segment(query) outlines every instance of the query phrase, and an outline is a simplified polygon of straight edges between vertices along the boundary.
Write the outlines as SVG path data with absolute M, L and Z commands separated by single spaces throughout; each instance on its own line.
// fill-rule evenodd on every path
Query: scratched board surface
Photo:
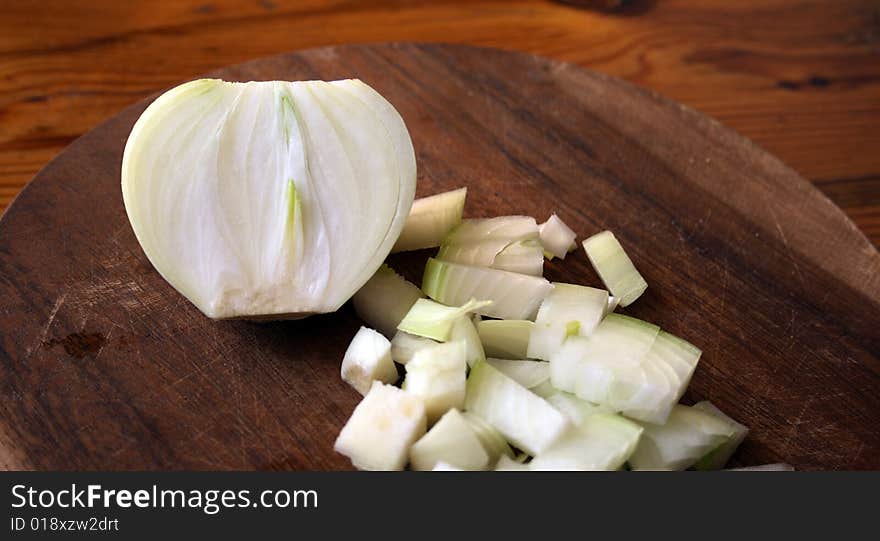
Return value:
M 255 61 L 215 73 L 230 80 L 362 77 L 398 107 L 411 130 L 419 165 L 419 195 L 468 185 L 467 216 L 530 214 L 542 219 L 554 210 L 583 237 L 606 228 L 614 230 L 652 287 L 626 313 L 649 320 L 701 346 L 705 352 L 684 402 L 709 399 L 752 430 L 734 460 L 738 465 L 786 461 L 802 469 L 877 469 L 880 462 L 880 255 L 836 207 L 779 161 L 709 118 L 619 80 L 530 55 L 458 46 L 401 44 L 324 48 Z M 128 132 L 147 102 L 132 106 L 74 143 L 38 174 L 0 220 L 0 466 L 17 469 L 341 469 L 351 466 L 331 449 L 335 437 L 360 397 L 339 379 L 339 362 L 359 323 L 348 305 L 337 313 L 288 322 L 209 321 L 159 277 L 140 250 L 126 219 L 119 187 L 120 158 Z M 546 265 L 549 279 L 599 285 L 582 251 Z M 390 261 L 416 282 L 427 252 L 393 256 Z

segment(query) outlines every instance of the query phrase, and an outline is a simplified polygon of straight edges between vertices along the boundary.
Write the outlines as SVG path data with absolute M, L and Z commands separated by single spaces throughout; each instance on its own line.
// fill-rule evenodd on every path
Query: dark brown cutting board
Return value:
M 467 216 L 530 214 L 542 220 L 554 210 L 583 237 L 608 227 L 617 234 L 651 287 L 627 312 L 658 324 L 704 348 L 704 354 L 685 401 L 709 399 L 752 429 L 735 460 L 742 465 L 786 461 L 801 469 L 880 469 L 880 255 L 840 210 L 785 165 L 711 119 L 627 83 L 565 64 L 522 54 L 466 47 L 409 44 L 333 47 L 260 60 L 214 73 L 229 80 L 361 77 L 399 108 L 411 131 L 419 163 L 419 196 L 464 185 L 468 186 Z M 38 174 L 0 220 L 0 466 L 19 469 L 337 469 L 350 465 L 332 450 L 333 440 L 360 397 L 339 379 L 340 360 L 359 323 L 348 305 L 338 313 L 289 322 L 209 321 L 159 277 L 142 253 L 125 216 L 119 185 L 120 157 L 131 126 L 148 102 L 130 107 L 74 143 Z M 549 279 L 599 285 L 581 250 L 547 265 Z M 392 262 L 416 282 L 427 252 L 392 257 Z

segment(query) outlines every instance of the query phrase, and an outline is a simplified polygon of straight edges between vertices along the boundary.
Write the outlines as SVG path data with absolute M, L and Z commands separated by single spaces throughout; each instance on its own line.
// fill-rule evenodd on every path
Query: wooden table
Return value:
M 336 43 L 408 40 L 467 43 L 532 52 L 606 72 L 648 87 L 708 114 L 746 135 L 811 180 L 849 215 L 876 246 L 880 241 L 880 5 L 875 0 L 634 0 L 622 11 L 607 13 L 545 1 L 401 1 L 353 2 L 322 0 L 281 1 L 179 0 L 174 2 L 97 0 L 28 2 L 12 0 L 0 10 L 0 208 L 5 208 L 24 184 L 62 148 L 106 118 L 151 93 L 219 67 L 285 51 Z

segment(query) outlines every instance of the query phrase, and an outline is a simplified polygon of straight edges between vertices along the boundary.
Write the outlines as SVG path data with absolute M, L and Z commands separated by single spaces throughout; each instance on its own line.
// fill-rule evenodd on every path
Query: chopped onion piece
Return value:
M 576 249 L 576 235 L 554 212 L 546 222 L 540 225 L 539 230 L 541 244 L 546 252 L 550 254 L 549 260 L 554 256 L 564 259 L 567 253 Z
M 514 360 L 490 358 L 485 360 L 492 366 L 529 390 L 549 380 L 549 363 L 541 361 L 525 360 Z
M 618 297 L 620 306 L 625 307 L 635 301 L 648 287 L 644 279 L 636 269 L 632 262 L 614 235 L 609 230 L 594 235 L 583 242 L 583 246 L 591 263 L 607 288 L 613 296 Z
M 548 361 L 561 349 L 569 334 L 570 329 L 568 325 L 556 325 L 545 323 L 540 324 L 536 323 L 533 327 L 530 336 L 527 351 L 527 358 L 540 359 Z
M 464 342 L 466 347 L 466 360 L 469 367 L 474 365 L 478 361 L 485 360 L 486 356 L 478 333 L 472 319 L 467 314 L 458 318 L 454 324 L 450 336 L 450 340 L 460 340 Z
M 542 247 L 538 241 L 538 229 L 534 219 L 526 216 L 502 216 L 497 218 L 463 220 L 444 240 L 437 256 L 439 260 L 475 266 L 490 267 L 541 276 L 543 269 Z
M 473 260 L 461 261 L 467 264 L 486 265 L 490 263 L 496 254 L 509 244 L 519 241 L 539 238 L 538 227 L 534 218 L 526 216 L 499 216 L 501 217 L 463 220 L 460 225 L 450 232 L 443 242 L 444 248 L 456 246 L 471 246 L 487 244 L 493 244 L 498 248 L 491 258 L 482 260 L 482 262 Z
M 527 359 L 527 351 L 533 322 L 525 320 L 482 320 L 475 325 L 480 337 L 486 355 L 497 358 L 516 359 Z
M 476 414 L 472 412 L 467 411 L 462 415 L 467 421 L 482 444 L 489 456 L 490 463 L 493 463 L 501 457 L 513 458 L 513 453 L 509 445 L 500 432 Z
M 544 253 L 540 242 L 536 240 L 527 240 L 513 243 L 509 245 L 496 255 L 491 266 L 492 268 L 536 276 L 541 276 L 543 272 Z
M 684 392 L 701 353 L 686 341 L 657 329 L 655 325 L 612 313 L 607 317 L 590 338 L 571 337 L 551 360 L 551 382 L 559 389 L 575 393 L 583 399 L 604 405 L 610 409 L 635 419 L 656 424 L 664 423 L 671 409 Z M 648 344 L 650 349 L 643 353 Z M 614 325 L 606 325 L 606 320 Z
M 665 424 L 661 425 L 642 423 L 644 430 L 640 443 L 628 461 L 634 470 L 683 470 L 693 465 L 701 458 L 733 437 L 735 430 L 728 422 L 721 420 L 709 413 L 683 405 L 675 405 L 672 410 Z
M 692 407 L 715 416 L 719 419 L 728 423 L 733 427 L 734 433 L 729 440 L 725 442 L 700 459 L 694 467 L 699 470 L 715 470 L 722 469 L 745 438 L 748 432 L 748 428 L 740 423 L 729 417 L 709 401 L 700 401 Z
M 676 401 L 681 397 L 689 383 L 701 356 L 701 350 L 687 341 L 662 330 L 658 335 L 649 353 L 651 359 L 657 358 L 661 359 L 674 371 L 676 376 L 680 381 L 680 387 L 676 397 Z
M 423 291 L 434 300 L 451 305 L 459 305 L 470 299 L 488 300 L 492 303 L 473 309 L 478 313 L 504 319 L 533 320 L 540 304 L 552 288 L 552 284 L 543 278 L 494 269 L 456 264 L 431 258 L 427 263 L 422 284 Z
M 641 361 L 651 348 L 660 330 L 657 326 L 637 319 L 617 314 L 610 314 L 597 327 L 592 335 L 586 339 L 582 358 L 578 366 L 575 384 L 575 394 L 581 398 L 595 403 L 606 404 L 615 407 L 612 391 L 615 380 L 615 374 L 639 367 Z
M 543 273 L 543 248 L 539 242 L 537 226 L 533 218 L 522 216 L 506 216 L 494 218 L 465 220 L 445 239 L 436 259 L 467 265 L 496 268 L 502 270 L 538 276 Z
M 611 471 L 619 469 L 635 450 L 643 430 L 639 425 L 616 414 L 604 413 L 597 413 L 586 418 L 582 424 L 574 427 L 542 453 L 538 454 L 529 465 L 531 470 L 574 471 Z
M 395 334 L 397 326 L 416 301 L 424 295 L 419 288 L 399 275 L 384 263 L 376 272 L 353 297 L 353 305 L 358 314 L 367 324 L 383 333 L 387 337 L 391 337 Z
M 544 400 L 485 362 L 479 362 L 472 369 L 467 384 L 466 409 L 475 413 L 492 425 L 512 443 L 532 456 L 545 450 L 562 435 L 569 425 L 564 416 Z
M 434 469 L 441 464 L 446 464 L 462 470 L 482 470 L 488 468 L 490 461 L 489 456 L 470 424 L 457 409 L 449 409 L 428 432 L 410 448 L 410 463 L 413 470 L 420 471 L 428 471 Z
M 424 400 L 428 423 L 432 423 L 450 409 L 464 407 L 466 384 L 466 346 L 462 340 L 440 344 L 432 348 L 419 350 L 406 366 L 406 376 L 402 385 L 403 389 Z
M 540 307 L 536 317 L 536 324 L 555 325 L 567 326 L 571 322 L 577 322 L 577 330 L 575 334 L 582 336 L 589 336 L 603 318 L 608 304 L 608 291 L 585 286 L 554 282 L 552 291 L 545 298 Z
M 491 304 L 491 301 L 476 301 L 472 298 L 459 307 L 449 306 L 426 299 L 418 299 L 404 317 L 398 325 L 398 329 L 408 333 L 440 341 L 448 340 L 456 320 L 462 316 Z
M 460 224 L 466 197 L 467 188 L 461 188 L 455 190 L 417 199 L 413 203 L 400 235 L 391 251 L 392 253 L 422 249 L 440 246 L 442 241 L 453 228 Z
M 389 384 L 395 383 L 399 377 L 391 357 L 391 344 L 383 335 L 374 330 L 362 326 L 356 334 L 346 351 L 341 368 L 341 377 L 364 396 L 370 389 L 374 380 Z
M 393 361 L 402 365 L 406 365 L 419 350 L 432 347 L 438 344 L 437 341 L 398 330 L 391 341 L 391 356 Z
M 646 360 L 638 366 L 622 367 L 612 373 L 612 380 L 605 404 L 631 418 L 656 424 L 664 424 L 671 409 L 677 401 L 676 396 L 678 380 L 665 365 Z
M 775 463 L 769 464 L 755 466 L 735 468 L 724 470 L 725 471 L 795 471 L 794 467 L 788 464 L 782 463 Z
M 604 317 L 608 295 L 605 290 L 564 283 L 553 283 L 554 287 L 544 300 L 537 314 L 535 326 L 532 331 L 527 352 L 528 357 L 549 360 L 561 349 L 568 336 L 589 336 Z
M 684 340 L 661 330 L 653 345 L 641 363 L 647 379 L 658 386 L 663 378 L 667 384 L 667 391 L 665 395 L 661 392 L 653 391 L 650 385 L 643 385 L 641 391 L 618 404 L 622 413 L 632 418 L 655 424 L 663 424 L 672 408 L 682 396 L 688 385 L 701 355 L 701 350 Z M 651 400 L 646 400 L 646 393 L 654 393 Z
M 402 470 L 406 464 L 411 445 L 425 433 L 426 427 L 425 407 L 420 399 L 396 387 L 378 382 L 374 382 L 370 390 L 357 406 L 336 440 L 334 448 L 337 452 L 350 458 L 354 466 L 363 470 Z
M 700 356 L 700 351 L 689 343 L 668 333 L 662 332 L 656 325 L 617 314 L 609 314 L 589 337 L 569 337 L 557 353 L 550 358 L 551 383 L 561 390 L 574 393 L 582 399 L 606 406 L 611 410 L 641 421 L 657 424 L 664 423 L 671 409 L 684 392 Z
M 590 346 L 589 338 L 574 336 L 566 340 L 562 344 L 549 359 L 550 365 L 550 381 L 555 388 L 569 393 L 574 393 L 580 364 Z M 554 327 L 547 327 L 548 330 Z
M 546 397 L 547 401 L 566 416 L 573 425 L 582 425 L 587 418 L 598 413 L 613 413 L 606 408 L 580 399 L 569 393 L 561 391 L 555 391 L 554 393 Z

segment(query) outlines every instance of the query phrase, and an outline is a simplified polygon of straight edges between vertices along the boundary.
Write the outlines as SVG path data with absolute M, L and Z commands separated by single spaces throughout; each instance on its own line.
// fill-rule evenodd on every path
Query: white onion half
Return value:
M 205 78 L 183 84 L 163 94 L 146 109 L 132 129 L 124 152 L 121 176 L 125 207 L 135 233 L 149 260 L 167 281 L 211 318 L 252 317 L 290 318 L 336 310 L 373 275 L 396 242 L 413 201 L 416 182 L 415 156 L 407 130 L 398 112 L 374 90 L 359 80 L 287 82 L 279 81 L 238 83 Z

